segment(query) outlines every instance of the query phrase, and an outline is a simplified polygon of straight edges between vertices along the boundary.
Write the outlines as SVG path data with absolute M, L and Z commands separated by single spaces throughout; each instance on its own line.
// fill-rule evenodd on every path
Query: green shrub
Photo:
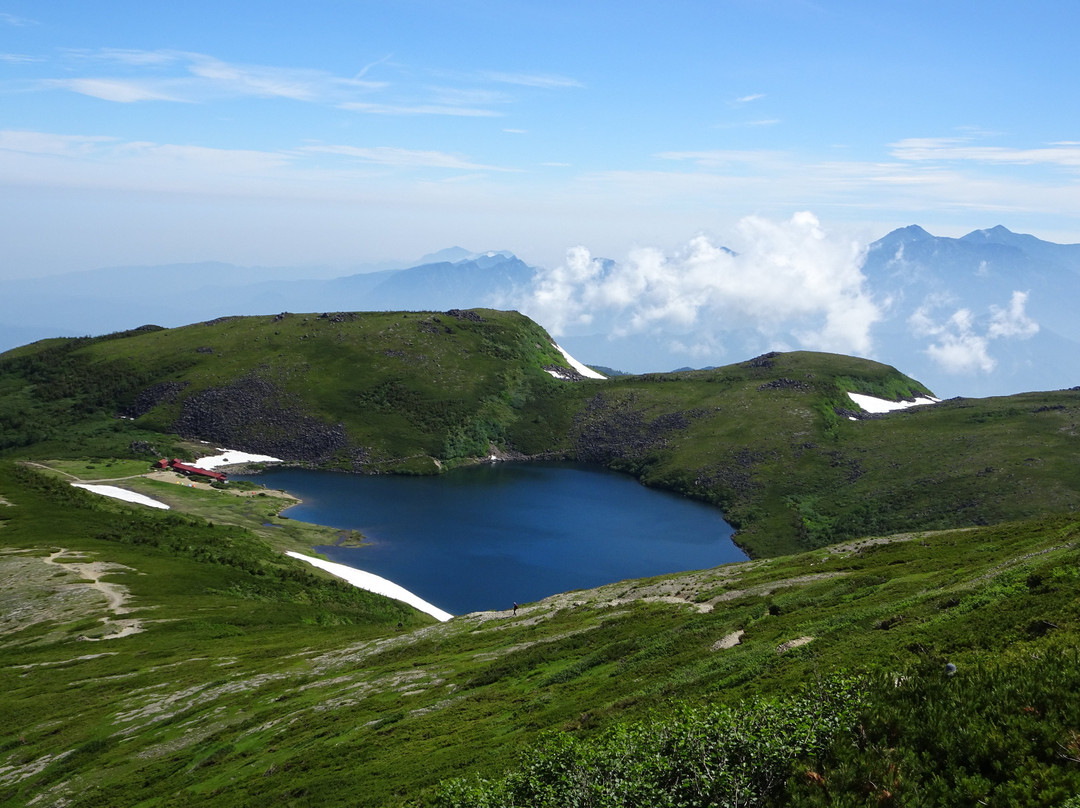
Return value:
M 1080 789 L 1080 707 L 1076 695 L 1080 690 L 1080 652 L 1065 643 L 1046 652 L 1021 654 L 1004 662 L 994 659 L 960 664 L 951 676 L 942 660 L 928 658 L 902 674 L 880 673 L 873 678 L 853 732 L 837 735 L 824 759 L 819 781 L 792 778 L 790 805 L 870 806 L 879 804 L 923 806 L 1058 806 Z
M 483 808 L 495 806 L 540 808 L 574 806 L 657 808 L 663 806 L 765 805 L 784 788 L 795 762 L 813 757 L 839 732 L 850 730 L 860 699 L 855 681 L 837 677 L 802 697 L 769 701 L 762 700 L 735 707 L 725 705 L 683 706 L 667 716 L 643 723 L 618 725 L 594 739 L 581 740 L 564 732 L 549 732 L 524 756 L 520 765 L 500 780 L 456 779 L 442 783 L 437 798 L 441 808 Z

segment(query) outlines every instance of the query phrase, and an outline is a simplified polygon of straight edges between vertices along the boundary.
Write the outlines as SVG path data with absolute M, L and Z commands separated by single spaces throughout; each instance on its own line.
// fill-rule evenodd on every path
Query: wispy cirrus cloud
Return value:
M 772 118 L 768 119 L 762 119 L 714 124 L 712 128 L 717 129 L 735 129 L 774 126 L 782 123 L 782 120 L 777 118 Z
M 774 169 L 792 164 L 793 156 L 784 152 L 769 150 L 717 150 L 681 151 L 671 151 L 658 153 L 656 157 L 663 160 L 673 161 L 690 162 L 703 169 L 714 170 L 753 166 L 762 169 Z
M 0 135 L 0 151 L 68 157 L 87 156 L 103 145 L 117 142 L 116 138 L 105 136 L 69 135 L 17 130 L 1 130 Z
M 365 147 L 328 144 L 310 144 L 290 149 L 271 150 L 218 148 L 87 135 L 63 135 L 34 131 L 0 130 L 0 174 L 7 182 L 22 185 L 217 194 L 321 198 L 345 198 L 372 193 L 373 184 L 407 181 L 414 183 L 459 181 L 512 170 L 447 152 L 384 146 Z
M 332 154 L 356 159 L 367 163 L 404 168 L 432 168 L 477 171 L 505 171 L 509 170 L 493 166 L 476 163 L 462 157 L 438 151 L 405 149 L 396 147 L 358 147 L 343 145 L 317 145 L 304 147 L 301 151 L 309 153 Z
M 76 50 L 70 49 L 65 52 L 76 60 L 92 61 L 134 66 L 159 66 L 181 62 L 191 55 L 185 52 L 172 50 L 151 50 L 133 49 L 104 48 L 96 50 Z
M 52 79 L 41 82 L 46 86 L 69 90 L 76 93 L 104 100 L 122 103 L 130 103 L 146 101 L 184 101 L 180 94 L 167 91 L 167 84 L 162 82 L 150 82 L 134 80 L 112 79 L 86 79 Z
M 880 159 L 837 159 L 837 149 L 820 155 L 795 149 L 709 149 L 661 151 L 652 155 L 657 165 L 583 173 L 577 181 L 588 194 L 616 197 L 627 205 L 705 207 L 737 216 L 749 209 L 782 212 L 786 204 L 844 213 L 857 209 L 865 219 L 885 210 L 893 220 L 920 216 L 930 209 L 950 217 L 971 215 L 974 211 L 1062 218 L 1080 216 L 1080 194 L 1077 190 L 1074 161 L 1080 154 L 1080 144 L 1063 140 L 1038 149 L 1019 147 L 977 151 L 964 137 L 928 141 L 912 139 L 883 145 Z M 896 151 L 901 143 L 909 151 Z
M 405 104 L 362 102 L 347 102 L 337 105 L 342 109 L 369 114 L 407 116 L 435 115 L 465 117 L 499 117 L 503 114 L 494 110 L 442 104 Z
M 545 89 L 577 88 L 583 85 L 573 78 L 554 74 L 491 71 L 467 74 L 449 74 L 444 71 L 427 71 L 427 75 L 451 80 L 436 84 L 414 82 L 411 73 L 388 56 L 366 63 L 350 77 L 315 69 L 229 62 L 207 54 L 167 49 L 150 50 L 105 48 L 96 50 L 64 50 L 64 58 L 77 67 L 83 65 L 82 75 L 39 79 L 35 84 L 39 89 L 65 90 L 112 102 L 133 103 L 150 101 L 205 102 L 223 98 L 250 97 L 330 104 L 344 110 L 373 115 L 414 116 L 498 117 L 504 114 L 499 108 L 517 100 L 504 89 L 511 86 Z M 384 78 L 372 77 L 378 71 Z
M 0 24 L 3 24 L 15 27 L 23 27 L 37 25 L 37 21 L 29 18 L 22 17 L 8 13 L 0 12 Z
M 360 74 L 353 76 L 340 76 L 322 70 L 233 63 L 205 54 L 171 50 L 104 49 L 93 51 L 67 51 L 66 56 L 77 65 L 108 65 L 111 75 L 85 75 L 72 78 L 44 78 L 37 85 L 46 89 L 61 89 L 105 100 L 123 103 L 147 101 L 201 102 L 222 98 L 243 97 L 277 98 L 316 103 L 341 103 L 360 98 L 389 87 L 389 82 L 369 79 Z M 367 72 L 373 65 L 367 65 L 361 73 Z
M 289 153 L 243 149 L 223 149 L 177 144 L 162 144 L 145 141 L 126 141 L 116 137 L 89 135 L 64 135 L 34 131 L 0 130 L 0 154 L 11 176 L 21 173 L 19 167 L 27 164 L 18 162 L 19 155 L 39 159 L 31 168 L 41 169 L 45 165 L 40 158 L 62 158 L 52 162 L 53 171 L 46 170 L 41 173 L 53 183 L 66 172 L 74 184 L 81 184 L 104 166 L 117 171 L 115 178 L 123 184 L 125 176 L 134 181 L 147 168 L 175 167 L 182 164 L 194 170 L 193 179 L 202 178 L 200 170 L 223 171 L 242 174 L 254 170 L 265 171 L 286 166 L 296 159 Z
M 1080 143 L 1069 141 L 1054 142 L 1035 148 L 1023 148 L 977 145 L 969 138 L 909 138 L 890 144 L 893 156 L 901 160 L 918 162 L 937 161 L 967 161 L 991 164 L 1009 164 L 1020 165 L 1047 164 L 1071 167 L 1080 167 Z
M 529 87 L 548 89 L 581 88 L 585 86 L 579 81 L 569 77 L 552 74 L 519 73 L 509 72 L 485 71 L 480 74 L 481 78 L 494 82 Z

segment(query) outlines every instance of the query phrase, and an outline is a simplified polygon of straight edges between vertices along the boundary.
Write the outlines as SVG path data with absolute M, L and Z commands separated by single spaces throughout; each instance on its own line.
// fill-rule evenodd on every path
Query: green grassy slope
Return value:
M 935 777 L 994 805 L 1041 784 L 1043 797 L 1022 804 L 1051 804 L 1080 786 L 1077 767 L 1058 752 L 1075 744 L 1077 716 L 1055 703 L 1063 651 L 1077 642 L 1080 522 L 1067 516 L 976 529 L 869 539 L 804 554 L 569 593 L 511 612 L 481 613 L 442 624 L 310 574 L 270 551 L 227 510 L 215 519 L 137 509 L 76 491 L 44 473 L 0 462 L 0 570 L 6 607 L 0 629 L 0 709 L 6 718 L 0 739 L 0 805 L 50 804 L 89 805 L 365 805 L 430 804 L 443 780 L 476 774 L 494 778 L 521 762 L 540 760 L 532 745 L 552 729 L 588 745 L 616 725 L 675 719 L 677 707 L 750 709 L 752 700 L 791 694 L 844 668 L 871 697 L 860 719 L 868 741 L 858 759 L 858 727 L 840 726 L 833 747 L 783 757 L 783 779 L 812 768 L 851 804 L 879 804 L 882 778 L 899 762 L 911 801 Z M 946 771 L 921 756 L 919 744 L 947 744 L 965 703 L 1005 739 L 1035 738 L 1007 769 L 981 771 L 994 736 Z M 915 726 L 881 684 L 899 678 L 914 683 L 913 705 L 941 702 L 943 714 Z M 944 661 L 958 665 L 957 697 L 933 689 Z M 123 613 L 87 577 L 124 588 Z M 797 778 L 784 793 L 811 803 L 820 796 Z M 105 639 L 126 620 L 140 620 L 142 632 Z M 198 493 L 176 486 L 176 505 Z M 200 498 L 197 506 L 212 517 L 214 504 Z M 91 561 L 122 566 L 90 571 Z
M 72 434 L 86 446 L 89 432 L 108 432 L 101 420 L 121 412 L 136 416 L 136 426 L 148 432 L 181 434 L 279 454 L 284 457 L 354 470 L 437 471 L 435 462 L 486 454 L 490 440 L 501 441 L 509 408 L 535 388 L 559 385 L 542 367 L 566 365 L 547 333 L 517 313 L 482 311 L 441 313 L 352 313 L 232 318 L 174 329 L 145 329 L 93 339 L 49 341 L 7 353 L 0 362 L 0 390 L 7 393 L 2 414 L 3 448 L 28 447 L 50 439 L 50 433 Z
M 851 391 L 897 400 L 929 391 L 887 365 L 851 357 L 805 352 L 775 354 L 713 370 L 636 376 L 573 383 L 552 378 L 543 368 L 566 364 L 543 329 L 517 313 L 482 311 L 444 313 L 390 312 L 231 318 L 169 330 L 148 328 L 94 339 L 45 341 L 0 356 L 0 456 L 40 458 L 188 455 L 179 435 L 319 466 L 366 472 L 435 473 L 497 450 L 513 454 L 601 463 L 657 485 L 718 505 L 738 530 L 737 540 L 756 558 L 800 551 L 872 532 L 979 525 L 1080 507 L 1080 476 L 1074 464 L 1080 392 L 1064 391 L 982 400 L 954 400 L 869 420 L 848 421 Z
M 851 357 L 795 352 L 707 371 L 611 379 L 577 415 L 571 438 L 577 455 L 633 473 L 647 484 L 666 487 L 719 505 L 738 530 L 737 540 L 756 557 L 804 550 L 868 533 L 967 526 L 1069 511 L 1080 507 L 1080 470 L 1076 465 L 1080 391 L 1061 391 L 982 400 L 957 399 L 889 414 L 877 419 L 850 421 L 845 412 L 857 409 L 845 393 L 858 392 L 889 399 L 919 395 L 925 389 L 887 366 Z
M 247 318 L 27 346 L 0 356 L 0 761 L 0 805 L 453 805 L 510 804 L 506 782 L 530 805 L 578 802 L 585 783 L 595 804 L 720 803 L 736 784 L 746 805 L 1062 805 L 1080 789 L 1080 718 L 1076 706 L 1080 475 L 1076 466 L 1080 392 L 1068 391 L 950 402 L 851 422 L 848 390 L 894 399 L 926 391 L 889 366 L 850 357 L 801 352 L 771 355 L 713 370 L 573 383 L 553 379 L 543 367 L 565 363 L 541 329 L 518 314 L 484 311 Z M 275 500 L 132 478 L 155 456 L 198 453 L 194 437 L 325 467 L 432 474 L 490 451 L 597 462 L 722 507 L 757 561 L 565 594 L 510 612 L 481 613 L 438 624 L 405 606 L 344 586 L 280 554 L 336 540 L 331 530 L 277 520 Z M 65 477 L 112 480 L 165 501 L 174 510 L 155 512 L 73 490 Z M 754 750 L 751 781 L 712 777 L 733 762 L 721 741 L 737 724 Z M 693 766 L 658 770 L 654 761 L 692 758 Z M 638 803 L 616 788 L 616 779 L 637 789 Z M 841 671 L 847 684 L 823 696 Z

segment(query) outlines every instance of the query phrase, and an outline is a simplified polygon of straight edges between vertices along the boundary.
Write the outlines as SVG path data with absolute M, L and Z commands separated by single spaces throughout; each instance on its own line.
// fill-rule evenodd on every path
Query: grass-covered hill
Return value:
M 0 806 L 497 806 L 820 805 L 861 806 L 1080 806 L 1079 524 L 1076 390 L 940 403 L 873 418 L 860 417 L 847 391 L 894 399 L 926 392 L 895 369 L 861 359 L 801 352 L 770 355 L 708 371 L 570 381 L 566 361 L 540 327 L 515 313 L 478 312 L 281 315 L 41 342 L 0 356 Z M 362 472 L 435 473 L 492 453 L 595 461 L 723 507 L 756 561 L 569 593 L 511 611 L 459 616 L 445 623 L 325 577 L 281 552 L 338 541 L 337 532 L 276 517 L 283 500 L 250 484 L 194 488 L 144 476 L 151 458 L 205 451 L 199 440 L 310 464 Z M 89 494 L 68 484 L 74 479 L 120 484 L 172 506 L 163 512 Z
M 1077 650 L 1080 522 L 1067 516 L 974 529 L 870 538 L 797 555 L 568 593 L 517 610 L 471 614 L 440 624 L 387 601 L 317 577 L 270 549 L 258 533 L 270 501 L 158 483 L 154 495 L 173 489 L 171 513 L 143 509 L 76 490 L 53 472 L 0 460 L 0 714 L 0 805 L 131 806 L 292 806 L 839 805 L 1062 806 L 1080 790 L 1080 668 Z M 67 463 L 56 467 L 106 477 L 119 469 Z
M 230 318 L 173 329 L 146 328 L 103 337 L 42 342 L 0 355 L 0 457 L 134 456 L 173 452 L 178 437 L 272 455 L 295 462 L 369 473 L 434 473 L 493 454 L 592 461 L 719 506 L 738 530 L 737 541 L 756 557 L 808 549 L 874 532 L 968 526 L 1073 510 L 1080 504 L 1080 479 L 1074 463 L 1080 391 L 1065 391 L 981 400 L 956 399 L 875 419 L 859 418 L 848 391 L 894 400 L 929 391 L 889 366 L 857 358 L 808 352 L 774 354 L 712 370 L 573 381 L 551 376 L 574 374 L 542 328 L 516 312 L 477 311 L 307 314 Z

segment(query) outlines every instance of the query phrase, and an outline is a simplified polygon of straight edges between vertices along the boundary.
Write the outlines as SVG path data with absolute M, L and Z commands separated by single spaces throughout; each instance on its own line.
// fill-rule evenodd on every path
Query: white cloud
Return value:
M 943 320 L 934 312 L 948 305 L 948 300 L 934 297 L 929 298 L 909 317 L 909 326 L 914 336 L 932 338 L 925 351 L 944 371 L 957 374 L 991 373 L 998 364 L 990 352 L 991 340 L 1006 338 L 1027 339 L 1038 332 L 1040 325 L 1025 314 L 1025 307 L 1028 295 L 1024 292 L 1013 291 L 1008 308 L 991 306 L 989 324 L 983 333 L 979 333 L 975 316 L 968 308 L 959 308 Z
M 1028 292 L 1013 291 L 1009 306 L 1004 309 L 995 306 L 991 307 L 991 323 L 987 334 L 992 338 L 1007 337 L 1028 338 L 1039 332 L 1039 324 L 1026 315 L 1025 308 L 1028 296 Z
M 925 349 L 930 358 L 947 372 L 971 374 L 980 371 L 988 373 L 994 370 L 996 362 L 988 353 L 988 337 L 974 333 L 974 319 L 970 310 L 962 308 L 955 311 L 944 321 L 935 320 L 932 313 L 938 301 L 928 301 L 909 318 L 909 325 L 916 337 L 930 337 L 935 340 Z
M 752 330 L 778 344 L 794 340 L 804 348 L 864 354 L 871 351 L 870 328 L 881 314 L 867 292 L 861 269 L 862 250 L 858 245 L 828 236 L 811 213 L 800 213 L 781 223 L 758 217 L 745 217 L 736 228 L 745 246 L 738 254 L 717 246 L 704 235 L 691 240 L 680 253 L 671 256 L 652 248 L 635 249 L 619 264 L 593 257 L 585 247 L 574 247 L 560 266 L 538 272 L 534 292 L 519 304 L 523 311 L 557 334 L 602 324 L 615 335 L 638 333 L 667 334 L 690 354 L 715 353 L 726 332 Z

